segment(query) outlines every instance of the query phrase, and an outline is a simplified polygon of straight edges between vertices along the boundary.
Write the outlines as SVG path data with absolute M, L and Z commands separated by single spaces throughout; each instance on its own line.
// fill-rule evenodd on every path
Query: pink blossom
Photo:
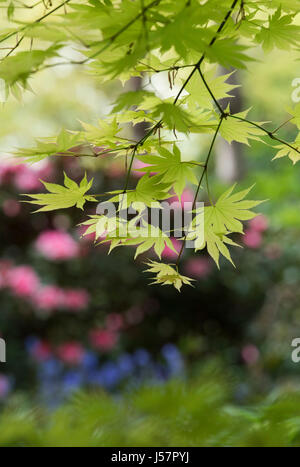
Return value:
M 35 242 L 35 246 L 38 251 L 45 257 L 50 260 L 67 260 L 78 256 L 79 252 L 79 248 L 78 245 L 71 236 L 67 233 L 62 231 L 56 230 L 48 230 L 41 233 Z
M 39 286 L 39 279 L 37 275 L 31 267 L 27 266 L 18 266 L 13 268 L 9 270 L 8 277 L 8 285 L 12 291 L 16 296 L 23 297 L 29 297 L 34 295 Z
M 255 230 L 249 229 L 245 231 L 245 235 L 243 237 L 243 243 L 248 247 L 254 249 L 256 249 L 260 247 L 262 243 L 262 236 L 260 232 L 259 232 Z
M 45 180 L 49 179 L 52 173 L 52 166 L 48 162 L 44 161 L 40 161 L 40 162 L 31 167 L 24 164 L 20 165 L 19 170 L 15 172 L 14 177 L 14 183 L 17 189 L 24 191 L 34 191 L 41 188 L 43 186 L 40 180 L 42 179 Z
M 14 175 L 21 172 L 23 169 L 24 165 L 13 163 L 10 161 L 4 161 L 0 163 L 0 183 L 5 183 L 9 182 Z
M 255 364 L 259 358 L 260 353 L 256 346 L 250 344 L 243 347 L 241 354 L 243 359 L 247 364 L 251 365 Z
M 194 199 L 194 195 L 193 191 L 187 188 L 183 191 L 180 201 L 178 197 L 179 196 L 174 196 L 169 199 L 168 202 L 171 203 L 169 204 L 178 202 L 178 208 L 187 208 L 187 210 L 191 210 Z M 186 207 L 185 205 L 186 202 Z
M 83 289 L 78 289 L 76 290 L 71 289 L 63 291 L 62 304 L 63 308 L 69 309 L 71 311 L 78 311 L 87 308 L 89 301 L 89 295 L 87 291 Z
M 60 359 L 65 363 L 71 365 L 77 365 L 81 363 L 83 359 L 85 351 L 84 350 L 83 346 L 79 343 L 74 341 L 64 343 L 57 348 L 57 353 Z
M 97 329 L 90 332 L 90 340 L 92 345 L 97 349 L 104 351 L 108 351 L 115 347 L 116 344 L 118 339 L 117 334 L 108 330 L 102 329 Z
M 21 209 L 21 204 L 16 200 L 12 199 L 8 199 L 4 201 L 2 207 L 4 214 L 8 217 L 14 217 L 18 215 L 20 213 Z
M 177 253 L 171 249 L 171 248 L 166 245 L 161 256 L 168 259 L 172 259 L 177 258 L 181 248 L 181 242 L 175 238 L 172 238 L 171 240 L 174 247 L 177 252 Z
M 41 188 L 42 186 L 37 173 L 29 168 L 25 167 L 24 169 L 15 175 L 14 179 L 14 183 L 17 189 L 18 189 L 24 192 L 27 191 L 33 191 Z
M 11 389 L 11 384 L 8 378 L 8 377 L 3 374 L 0 374 L 0 399 L 4 399 L 9 393 Z
M 186 272 L 189 276 L 197 278 L 202 278 L 207 277 L 210 273 L 212 269 L 212 264 L 210 260 L 208 258 L 204 257 L 203 258 L 197 257 L 193 257 L 195 258 L 191 258 L 186 262 L 185 267 Z
M 136 169 L 142 169 L 146 167 L 150 167 L 148 166 L 150 165 L 143 162 L 140 160 L 135 160 L 132 168 L 136 170 L 133 170 L 132 175 L 138 178 L 139 178 L 146 174 L 147 173 L 146 171 L 144 172 Z
M 34 303 L 38 309 L 46 311 L 55 310 L 59 308 L 62 304 L 63 298 L 63 294 L 62 290 L 55 286 L 46 286 L 39 289 L 33 299 Z
M 249 223 L 250 228 L 251 230 L 255 230 L 259 232 L 263 232 L 267 230 L 269 224 L 268 221 L 267 217 L 263 215 L 259 215 L 251 220 Z

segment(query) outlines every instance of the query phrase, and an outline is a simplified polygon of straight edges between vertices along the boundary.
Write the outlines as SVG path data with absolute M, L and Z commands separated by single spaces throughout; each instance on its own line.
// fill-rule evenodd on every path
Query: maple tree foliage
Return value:
M 12 0 L 0 2 L 7 15 L 7 28 L 1 31 L 0 40 L 4 50 L 0 63 L 0 79 L 4 80 L 7 93 L 19 97 L 24 90 L 30 89 L 30 77 L 44 69 L 68 65 L 83 67 L 101 83 L 117 79 L 124 84 L 133 77 L 140 77 L 147 81 L 157 74 L 167 74 L 171 88 L 176 90 L 174 97 L 162 98 L 162 93 L 150 91 L 146 85 L 142 90 L 122 92 L 113 103 L 111 112 L 96 125 L 85 122 L 79 132 L 62 129 L 58 136 L 37 140 L 34 148 L 19 148 L 15 155 L 31 163 L 50 157 L 100 157 L 123 158 L 127 171 L 123 185 L 118 191 L 93 195 L 93 181 L 85 178 L 78 184 L 66 175 L 64 185 L 43 183 L 48 193 L 30 195 L 31 203 L 39 205 L 42 211 L 60 209 L 76 206 L 81 209 L 87 203 L 105 198 L 117 204 L 116 214 L 113 220 L 101 214 L 88 217 L 84 223 L 88 228 L 86 233 L 95 233 L 97 242 L 109 241 L 112 249 L 118 246 L 136 246 L 136 256 L 153 248 L 160 259 L 164 246 L 173 247 L 166 232 L 156 230 L 156 236 L 146 234 L 150 226 L 138 215 L 140 223 L 134 238 L 119 235 L 124 224 L 119 211 L 141 203 L 149 207 L 160 207 L 160 203 L 175 194 L 180 198 L 188 181 L 196 188 L 192 205 L 193 220 L 182 238 L 182 246 L 175 265 L 148 260 L 148 271 L 154 274 L 154 283 L 173 285 L 179 290 L 183 284 L 191 285 L 191 280 L 180 274 L 180 260 L 195 223 L 202 216 L 204 236 L 193 238 L 195 251 L 206 249 L 219 267 L 220 254 L 232 262 L 229 247 L 237 245 L 231 236 L 236 233 L 243 234 L 243 222 L 257 215 L 251 210 L 261 202 L 248 199 L 249 190 L 239 191 L 232 186 L 214 203 L 211 197 L 212 190 L 208 178 L 208 171 L 217 138 L 250 146 L 253 140 L 269 145 L 271 158 L 289 157 L 295 164 L 300 158 L 300 105 L 290 109 L 291 121 L 295 126 L 295 137 L 293 141 L 284 141 L 280 136 L 281 126 L 272 131 L 272 123 L 251 121 L 249 108 L 233 115 L 230 104 L 224 109 L 220 102 L 223 98 L 231 99 L 233 89 L 237 86 L 228 83 L 231 73 L 220 74 L 219 66 L 233 69 L 250 68 L 254 58 L 253 50 L 260 47 L 267 54 L 274 48 L 290 51 L 300 49 L 300 27 L 295 19 L 300 10 L 300 0 L 169 0 L 79 0 L 23 2 Z M 212 135 L 208 154 L 203 154 L 200 162 L 183 158 L 177 144 L 180 136 L 193 133 Z M 147 129 L 140 140 L 129 139 L 125 130 L 128 124 L 134 125 L 145 122 Z M 145 164 L 142 176 L 133 188 L 129 182 L 137 160 Z M 68 44 L 78 52 L 79 59 L 68 59 L 63 52 Z M 197 201 L 205 201 L 205 183 L 210 200 L 201 211 L 196 208 Z M 24 20 L 21 12 L 30 10 L 30 20 Z M 85 148 L 79 154 L 78 147 Z

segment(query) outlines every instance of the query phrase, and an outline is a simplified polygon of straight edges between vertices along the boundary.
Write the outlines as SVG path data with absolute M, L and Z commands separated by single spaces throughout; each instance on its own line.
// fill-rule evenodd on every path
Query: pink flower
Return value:
M 41 161 L 30 168 L 26 165 L 19 165 L 20 169 L 15 172 L 14 183 L 17 189 L 24 191 L 34 191 L 41 188 L 43 186 L 40 180 L 42 179 L 45 180 L 49 179 L 52 173 L 52 166 L 48 162 L 44 161 Z
M 108 351 L 115 347 L 116 344 L 118 340 L 117 334 L 114 333 L 108 330 L 102 329 L 97 329 L 90 332 L 90 340 L 92 345 L 97 349 L 99 349 L 103 351 Z
M 29 297 L 34 295 L 40 284 L 39 279 L 37 275 L 31 267 L 27 266 L 19 266 L 11 269 L 8 274 L 8 285 L 12 291 L 16 296 L 23 297 Z
M 147 173 L 145 170 L 145 172 L 135 169 L 142 169 L 146 167 L 149 167 L 149 164 L 147 164 L 139 160 L 135 160 L 132 168 L 136 170 L 133 170 L 132 175 L 138 178 L 139 178 L 146 174 Z
M 83 359 L 85 351 L 84 350 L 83 346 L 79 343 L 74 341 L 70 341 L 63 344 L 58 347 L 57 352 L 58 355 L 61 360 L 65 363 L 69 365 L 77 365 L 81 363 Z
M 48 230 L 41 233 L 37 239 L 35 245 L 36 249 L 45 257 L 50 260 L 67 260 L 78 256 L 79 252 L 79 248 L 78 245 L 71 236 L 67 233 L 62 231 L 56 230 Z
M 162 253 L 162 257 L 169 259 L 173 259 L 177 258 L 181 248 L 181 242 L 175 238 L 172 238 L 171 240 L 175 249 L 177 252 L 177 253 L 167 246 L 166 245 Z
M 248 365 L 252 365 L 256 363 L 259 358 L 259 354 L 260 355 L 258 348 L 251 344 L 250 345 L 246 345 L 242 350 L 241 354 L 243 359 Z
M 5 160 L 7 161 L 0 163 L 0 183 L 5 183 L 9 182 L 12 177 L 16 174 L 21 172 L 23 169 L 24 165 L 13 163 L 10 161 Z
M 36 361 L 41 362 L 45 361 L 50 358 L 51 354 L 52 354 L 50 345 L 46 342 L 44 341 L 39 341 L 35 343 L 30 351 L 31 355 Z
M 71 311 L 78 311 L 87 308 L 89 301 L 89 295 L 87 291 L 83 289 L 79 289 L 75 290 L 70 289 L 63 292 L 62 303 L 63 308 L 69 309 Z
M 263 232 L 267 230 L 269 224 L 268 221 L 267 217 L 263 215 L 259 215 L 251 220 L 249 223 L 250 228 L 251 230 L 255 230 L 259 232 Z
M 27 191 L 33 191 L 38 189 L 42 187 L 38 174 L 30 168 L 24 167 L 24 169 L 16 174 L 14 179 L 14 183 L 17 189 L 18 189 L 24 192 Z
M 201 258 L 195 257 L 188 260 L 185 265 L 185 268 L 187 275 L 197 278 L 202 278 L 207 277 L 210 273 L 212 269 L 212 264 L 210 260 L 205 257 Z
M 38 309 L 48 311 L 58 309 L 62 304 L 63 298 L 63 294 L 62 290 L 57 287 L 53 286 L 45 286 L 38 290 L 36 294 L 33 299 L 34 303 Z
M 260 232 L 259 232 L 255 230 L 249 229 L 245 231 L 245 235 L 243 237 L 243 243 L 248 247 L 254 249 L 256 249 L 260 247 L 262 243 L 262 236 Z
M 183 191 L 180 201 L 179 200 L 178 196 L 174 196 L 169 199 L 168 202 L 171 203 L 169 204 L 178 202 L 178 208 L 186 208 L 187 210 L 191 210 L 194 199 L 194 195 L 193 191 L 187 188 Z M 186 207 L 185 205 L 186 203 Z
M 9 393 L 11 389 L 11 384 L 9 380 L 4 374 L 0 374 L 0 399 L 4 399 Z
M 2 207 L 4 214 L 8 217 L 13 217 L 17 216 L 20 212 L 21 208 L 21 204 L 17 201 L 13 199 L 8 199 L 4 201 Z

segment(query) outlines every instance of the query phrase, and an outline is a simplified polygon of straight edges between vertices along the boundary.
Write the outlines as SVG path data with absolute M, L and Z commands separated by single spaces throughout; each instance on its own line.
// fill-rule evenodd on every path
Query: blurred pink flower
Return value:
M 33 296 L 33 301 L 35 305 L 38 309 L 47 311 L 54 310 L 58 309 L 62 304 L 63 298 L 63 294 L 62 290 L 55 286 L 44 286 L 38 290 L 34 297 Z
M 262 243 L 262 236 L 260 232 L 256 230 L 249 229 L 247 230 L 246 230 L 244 235 L 242 238 L 243 242 L 247 247 L 251 248 L 256 249 L 260 247 Z
M 78 245 L 71 236 L 67 233 L 62 231 L 56 230 L 48 230 L 41 233 L 35 242 L 35 246 L 38 251 L 45 257 L 50 260 L 67 260 L 78 256 L 79 252 L 79 248 Z
M 181 242 L 175 238 L 172 238 L 171 240 L 175 249 L 177 252 L 177 253 L 167 246 L 166 245 L 162 253 L 162 257 L 169 259 L 173 259 L 177 258 L 181 248 Z
M 28 266 L 17 266 L 19 267 L 14 267 L 9 270 L 8 275 L 8 285 L 13 293 L 17 296 L 22 297 L 29 297 L 34 295 L 38 288 L 40 284 L 38 276 L 32 268 Z
M 260 353 L 256 346 L 250 344 L 243 347 L 241 354 L 243 359 L 247 364 L 251 365 L 255 364 L 259 358 Z
M 41 179 L 46 180 L 51 176 L 53 171 L 52 167 L 49 162 L 44 161 L 40 161 L 40 162 L 30 167 L 24 164 L 19 165 L 19 170 L 15 172 L 14 177 L 14 183 L 17 189 L 24 191 L 34 191 L 42 187 Z
M 0 374 L 0 399 L 4 399 L 9 393 L 11 389 L 11 384 L 8 377 L 3 374 Z
M 81 363 L 83 359 L 85 352 L 84 348 L 83 347 L 80 343 L 73 341 L 72 341 L 64 343 L 57 348 L 57 354 L 60 359 L 65 363 L 71 365 L 77 365 Z
M 39 177 L 37 173 L 29 168 L 25 167 L 24 167 L 22 171 L 18 172 L 15 176 L 14 181 L 14 183 L 17 189 L 24 191 L 33 191 L 42 187 L 42 185 L 39 179 Z
M 191 258 L 186 262 L 185 266 L 185 270 L 188 276 L 191 276 L 197 278 L 203 278 L 208 276 L 212 270 L 212 264 L 210 260 L 208 258 L 204 257 L 200 258 L 201 257 L 193 257 L 195 258 Z
M 142 169 L 149 166 L 149 164 L 147 164 L 141 161 L 136 159 L 134 162 L 133 167 L 134 171 L 133 169 L 132 175 L 138 178 L 139 178 L 146 174 L 147 172 L 140 171 L 135 169 Z
M 96 348 L 97 349 L 104 351 L 108 351 L 115 347 L 116 343 L 117 345 L 118 338 L 117 334 L 108 330 L 102 329 L 95 329 L 97 330 L 92 330 L 90 334 L 90 339 L 92 346 Z
M 87 308 L 89 301 L 89 295 L 87 291 L 83 289 L 78 289 L 76 290 L 70 289 L 68 290 L 62 291 L 62 307 L 70 310 L 71 311 L 78 311 Z
M 267 217 L 263 215 L 259 215 L 250 221 L 249 224 L 251 230 L 255 230 L 259 232 L 263 232 L 267 230 L 269 224 L 268 221 Z
M 14 175 L 21 172 L 23 169 L 23 165 L 14 163 L 8 160 L 0 162 L 0 183 L 5 183 L 9 182 Z
M 20 213 L 21 209 L 21 205 L 17 200 L 13 199 L 6 199 L 3 203 L 2 207 L 4 214 L 8 217 L 14 217 L 18 215 Z
M 187 188 L 183 191 L 180 202 L 178 196 L 174 196 L 169 199 L 168 202 L 171 203 L 169 204 L 178 202 L 178 208 L 184 208 L 184 206 L 187 210 L 191 210 L 192 204 L 194 200 L 194 195 L 193 191 L 188 188 Z M 187 203 L 186 207 L 185 204 L 185 203 Z

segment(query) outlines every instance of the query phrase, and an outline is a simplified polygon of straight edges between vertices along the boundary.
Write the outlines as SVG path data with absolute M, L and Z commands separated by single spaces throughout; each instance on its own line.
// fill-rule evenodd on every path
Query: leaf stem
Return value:
M 192 211 L 194 211 L 196 206 L 197 199 L 200 191 L 203 180 L 207 173 L 209 163 L 210 159 L 213 149 L 218 133 L 219 133 L 222 122 L 225 117 L 224 115 L 221 115 L 220 118 L 218 125 L 212 140 L 211 143 L 206 159 L 201 177 L 198 184 L 197 190 L 196 190 L 192 206 Z M 180 251 L 177 258 L 176 265 L 177 266 L 178 266 L 184 250 L 186 245 L 187 235 L 185 235 Z

